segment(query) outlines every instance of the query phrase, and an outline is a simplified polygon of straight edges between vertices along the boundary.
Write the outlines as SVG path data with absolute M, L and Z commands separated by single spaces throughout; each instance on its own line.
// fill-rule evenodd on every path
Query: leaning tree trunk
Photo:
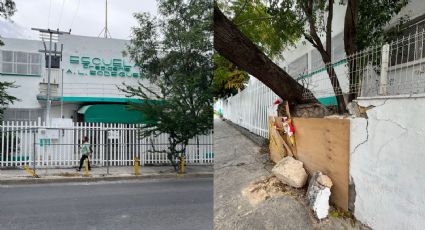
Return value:
M 317 100 L 312 93 L 297 82 L 291 76 L 272 61 L 223 14 L 217 6 L 214 6 L 214 48 L 224 57 L 255 77 L 267 86 L 282 99 L 299 104 L 317 102 Z

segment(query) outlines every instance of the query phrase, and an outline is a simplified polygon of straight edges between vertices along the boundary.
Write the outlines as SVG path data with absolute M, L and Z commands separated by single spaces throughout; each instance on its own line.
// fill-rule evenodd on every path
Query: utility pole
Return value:
M 48 78 L 47 83 L 46 108 L 46 115 L 45 120 L 46 124 L 50 124 L 50 120 L 51 100 L 51 87 L 50 83 L 51 75 L 51 59 L 53 53 L 55 56 L 59 55 L 62 61 L 62 58 L 63 44 L 61 44 L 61 50 L 57 52 L 57 47 L 55 42 L 55 48 L 53 51 L 52 48 L 53 36 L 54 34 L 57 39 L 59 35 L 66 34 L 70 34 L 70 31 L 68 32 L 56 30 L 44 29 L 35 28 L 31 28 L 32 30 L 39 31 L 43 42 L 44 48 L 44 50 L 39 50 L 39 52 L 43 52 L 48 58 Z M 46 44 L 44 40 L 45 36 L 48 35 L 49 41 L 49 49 L 47 50 Z
M 109 1 L 105 0 L 105 26 L 101 31 L 98 36 L 99 38 L 101 35 L 103 31 L 104 33 L 104 38 L 108 38 L 108 35 L 110 39 L 111 37 L 108 27 L 108 2 Z

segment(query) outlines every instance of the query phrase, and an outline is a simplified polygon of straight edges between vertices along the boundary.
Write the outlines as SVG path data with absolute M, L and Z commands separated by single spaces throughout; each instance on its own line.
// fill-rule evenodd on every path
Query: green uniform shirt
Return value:
M 90 143 L 86 142 L 84 142 L 80 150 L 80 151 L 82 154 L 83 155 L 89 156 L 89 155 L 91 151 L 90 150 Z

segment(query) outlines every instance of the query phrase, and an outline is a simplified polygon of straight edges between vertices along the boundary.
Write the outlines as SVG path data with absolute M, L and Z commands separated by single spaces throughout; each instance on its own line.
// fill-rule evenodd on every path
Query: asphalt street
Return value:
M 171 229 L 194 229 L 198 230 L 205 229 L 213 229 L 213 178 L 197 178 L 183 179 L 162 179 L 154 180 L 90 183 L 58 184 L 0 186 L 0 229 L 79 229 L 150 229 L 154 230 Z

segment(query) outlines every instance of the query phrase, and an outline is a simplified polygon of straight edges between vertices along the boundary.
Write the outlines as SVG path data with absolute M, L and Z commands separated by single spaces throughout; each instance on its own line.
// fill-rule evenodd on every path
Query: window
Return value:
M 44 120 L 44 113 L 43 109 L 23 109 L 11 108 L 7 108 L 4 112 L 4 121 L 37 121 L 39 117 Z
M 56 56 L 52 55 L 51 58 L 51 68 L 58 68 L 56 69 L 60 68 L 60 56 Z M 49 55 L 46 55 L 45 58 L 45 68 L 48 68 L 49 62 Z
M 30 75 L 41 75 L 41 54 L 37 53 L 32 53 L 17 51 L 1 51 L 1 73 L 6 74 Z
M 421 20 L 403 29 L 400 36 L 395 39 L 391 42 L 390 51 L 390 66 L 399 65 L 397 64 L 402 64 L 420 59 L 425 58 L 425 51 L 424 47 L 425 41 L 425 20 Z

